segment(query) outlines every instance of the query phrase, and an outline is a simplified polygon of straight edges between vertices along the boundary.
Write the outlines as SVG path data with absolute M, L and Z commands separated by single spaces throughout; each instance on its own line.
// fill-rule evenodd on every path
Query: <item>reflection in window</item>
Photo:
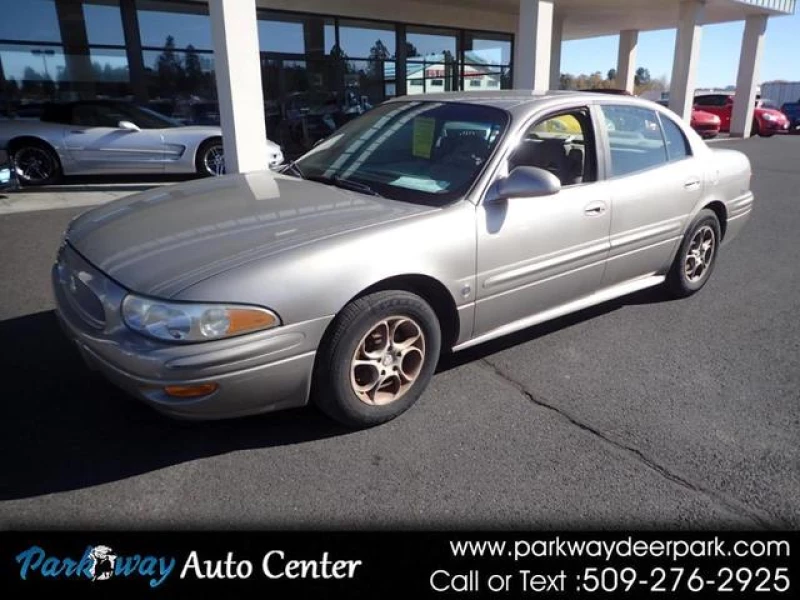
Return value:
M 395 29 L 393 25 L 385 25 L 361 21 L 351 21 L 341 20 L 339 32 L 340 46 L 342 51 L 349 57 L 365 58 L 383 60 L 394 57 L 396 53 L 396 40 Z
M 612 176 L 623 176 L 661 165 L 667 162 L 667 151 L 657 115 L 653 110 L 630 106 L 606 106 L 601 107 L 604 117 L 609 140 Z
M 302 55 L 309 54 L 322 55 L 332 52 L 335 45 L 335 32 L 334 23 L 332 19 L 310 15 L 289 15 L 280 13 L 258 12 L 258 29 L 260 49 L 264 52 L 288 53 Z
M 436 55 L 449 54 L 455 57 L 457 50 L 457 44 L 456 46 L 457 34 L 455 31 L 422 27 L 407 27 L 407 57 L 425 57 L 431 55 Z
M 417 58 L 408 61 L 406 78 L 409 88 L 414 87 L 413 93 L 429 93 L 449 91 L 458 89 L 458 66 L 454 55 L 446 54 L 424 56 L 420 63 Z
M 185 51 L 176 50 L 174 45 L 168 45 L 161 51 L 144 51 L 145 68 L 149 78 L 148 84 L 150 100 L 161 99 L 203 101 L 214 100 L 216 96 L 216 88 L 214 72 L 214 54 L 200 52 L 190 47 Z
M 144 47 L 157 48 L 165 46 L 170 38 L 175 46 L 184 48 L 190 45 L 199 50 L 213 50 L 210 21 L 206 4 L 179 4 L 172 2 L 148 0 L 138 0 L 137 5 L 137 12 L 141 35 L 141 42 Z
M 2 63 L 5 80 L 5 92 L 9 100 L 18 102 L 23 100 L 27 103 L 34 103 L 54 100 L 59 96 L 59 90 L 64 86 L 64 76 L 66 65 L 65 56 L 61 47 L 16 45 L 14 46 L 0 46 L 0 59 Z
M 0 0 L 0 39 L 20 41 L 45 42 L 61 42 L 60 29 L 54 0 L 24 0 L 24 18 L 11 18 L 10 15 L 19 15 L 21 8 L 20 0 Z
M 120 10 L 118 2 L 110 3 L 106 1 L 99 3 L 84 0 L 82 7 L 87 37 L 89 44 L 102 45 L 121 45 L 125 43 Z
M 464 63 L 471 63 L 501 65 L 508 65 L 511 60 L 511 36 L 500 34 L 481 34 L 465 32 Z

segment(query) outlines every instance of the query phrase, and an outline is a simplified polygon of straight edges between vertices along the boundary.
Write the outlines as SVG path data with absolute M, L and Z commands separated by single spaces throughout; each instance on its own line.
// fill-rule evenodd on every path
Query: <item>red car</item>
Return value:
M 790 126 L 788 118 L 771 101 L 758 98 L 756 102 L 754 113 L 751 135 L 759 135 L 763 137 L 770 137 L 777 133 L 788 133 Z M 721 132 L 729 132 L 730 128 L 734 98 L 734 94 L 706 94 L 695 96 L 694 106 L 705 112 L 717 115 L 721 120 Z
M 716 115 L 704 110 L 699 110 L 695 107 L 692 111 L 690 126 L 704 139 L 710 139 L 719 135 L 721 126 L 721 119 Z M 669 103 L 668 100 L 661 100 L 657 103 L 668 107 Z

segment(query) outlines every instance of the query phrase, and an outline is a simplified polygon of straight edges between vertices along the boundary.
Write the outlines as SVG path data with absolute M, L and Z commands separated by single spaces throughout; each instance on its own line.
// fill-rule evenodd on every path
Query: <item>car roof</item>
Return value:
M 621 95 L 601 94 L 585 91 L 579 91 L 561 90 L 557 91 L 507 90 L 497 91 L 464 91 L 409 95 L 398 97 L 387 102 L 390 103 L 415 101 L 464 103 L 495 107 L 511 113 L 516 116 L 529 113 L 533 107 L 566 103 L 572 100 L 588 104 L 595 104 L 610 100 L 616 103 L 632 103 L 640 105 L 647 102 L 634 96 Z
M 533 105 L 545 103 L 552 100 L 559 100 L 595 98 L 599 95 L 578 91 L 546 91 L 518 90 L 483 91 L 463 91 L 410 95 L 399 97 L 391 101 L 416 101 L 465 103 L 491 106 L 506 110 L 510 110 L 520 107 L 529 107 Z

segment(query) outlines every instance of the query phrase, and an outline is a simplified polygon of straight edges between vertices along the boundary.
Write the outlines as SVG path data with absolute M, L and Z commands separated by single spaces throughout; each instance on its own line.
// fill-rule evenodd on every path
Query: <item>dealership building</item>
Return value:
M 392 96 L 453 90 L 556 89 L 559 84 L 561 45 L 567 40 L 618 34 L 617 86 L 633 89 L 639 31 L 676 28 L 674 62 L 671 77 L 670 106 L 685 118 L 690 115 L 704 24 L 745 21 L 738 57 L 737 96 L 751 99 L 735 104 L 731 134 L 748 136 L 759 75 L 759 64 L 769 18 L 794 13 L 795 0 L 0 0 L 0 110 L 26 116 L 46 101 L 97 98 L 130 98 L 189 123 L 216 119 L 223 125 L 228 171 L 250 171 L 266 164 L 266 136 L 284 145 L 307 146 L 316 135 Z

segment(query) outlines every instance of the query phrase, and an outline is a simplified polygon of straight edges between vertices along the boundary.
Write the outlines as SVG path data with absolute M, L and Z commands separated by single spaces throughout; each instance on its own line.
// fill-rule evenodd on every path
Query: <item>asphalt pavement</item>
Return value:
M 800 203 L 800 137 L 723 142 L 714 145 L 746 151 L 754 165 L 755 214 L 741 236 L 723 249 L 712 279 L 699 295 L 673 302 L 651 289 L 444 359 L 428 391 L 408 413 L 384 426 L 361 432 L 347 432 L 312 409 L 213 423 L 181 423 L 160 416 L 87 371 L 56 325 L 48 273 L 64 226 L 81 208 L 0 215 L 0 339 L 3 391 L 0 424 L 0 528 L 358 528 L 695 529 L 800 527 Z

